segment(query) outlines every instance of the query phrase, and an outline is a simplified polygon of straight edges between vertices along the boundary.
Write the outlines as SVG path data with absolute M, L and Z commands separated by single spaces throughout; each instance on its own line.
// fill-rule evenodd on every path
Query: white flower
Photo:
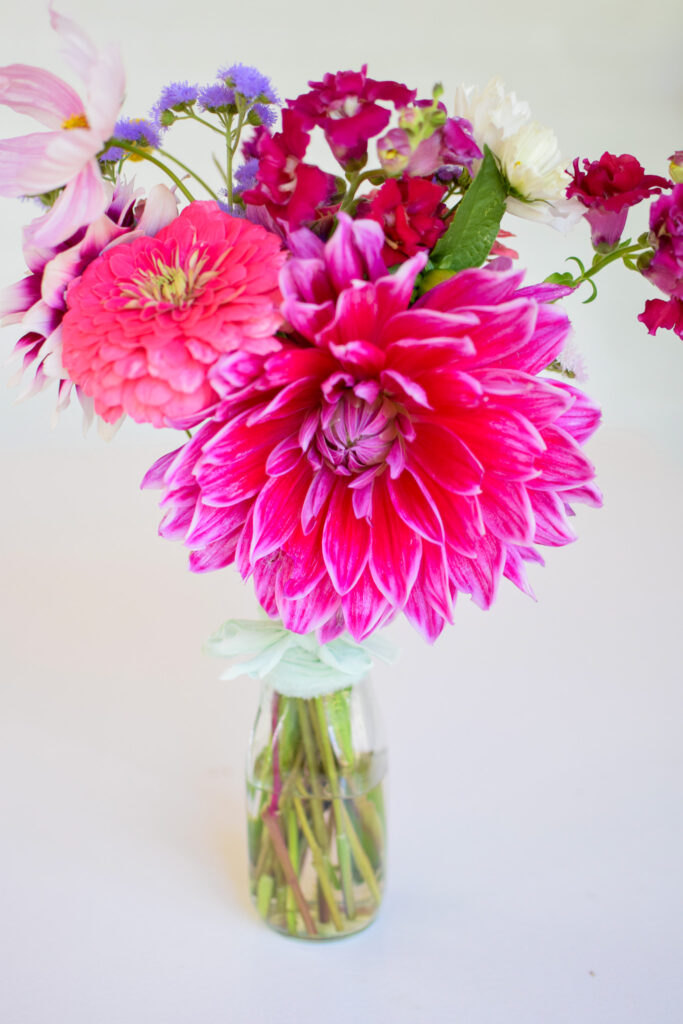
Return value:
M 507 93 L 501 80 L 494 77 L 483 90 L 460 87 L 455 96 L 455 113 L 471 121 L 475 140 L 480 147 L 488 146 L 496 158 L 514 193 L 507 198 L 507 211 L 523 218 L 546 223 L 561 230 L 566 230 L 583 217 L 583 206 L 575 199 L 567 199 L 564 192 L 571 178 L 565 169 L 556 138 L 552 130 L 531 120 L 531 112 L 527 103 L 518 100 L 514 92 Z

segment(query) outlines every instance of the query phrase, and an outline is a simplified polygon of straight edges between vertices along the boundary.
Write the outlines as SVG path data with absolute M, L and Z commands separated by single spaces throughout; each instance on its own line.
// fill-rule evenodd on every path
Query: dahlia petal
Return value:
M 453 607 L 446 555 L 444 547 L 440 544 L 424 543 L 423 548 L 423 554 L 420 569 L 416 583 L 421 588 L 421 592 L 441 618 L 450 623 L 453 623 Z
M 427 540 L 439 544 L 443 544 L 445 539 L 443 523 L 433 499 L 423 481 L 411 471 L 407 470 L 395 479 L 388 479 L 387 490 L 398 514 L 405 523 Z
M 543 490 L 581 486 L 591 480 L 595 474 L 594 467 L 568 432 L 556 425 L 551 424 L 543 430 L 542 436 L 548 448 L 536 458 L 536 467 L 540 474 L 533 481 L 534 488 Z
M 515 298 L 506 303 L 502 303 L 492 308 L 479 310 L 480 324 L 469 328 L 468 333 L 476 351 L 475 355 L 463 360 L 462 368 L 481 367 L 497 363 L 502 364 L 519 358 L 518 353 L 524 353 L 533 338 L 533 348 L 537 346 L 536 331 L 540 307 L 531 300 Z
M 281 557 L 276 554 L 262 559 L 255 565 L 253 575 L 254 588 L 257 599 L 268 616 L 276 619 L 279 615 L 279 609 L 276 590 L 277 568 Z
M 255 561 L 273 552 L 286 541 L 295 528 L 300 517 L 300 512 L 311 482 L 311 468 L 306 458 L 302 456 L 297 467 L 288 476 L 274 477 L 269 479 L 259 494 L 254 506 L 254 530 L 250 553 L 251 560 Z
M 419 578 L 415 583 L 404 609 L 405 616 L 418 631 L 429 643 L 433 643 L 443 631 L 446 621 L 430 601 Z
M 320 644 L 326 644 L 342 635 L 346 628 L 345 618 L 342 609 L 338 608 L 334 614 L 319 628 L 318 637 Z
M 466 417 L 459 414 L 453 416 L 449 426 L 461 436 L 465 445 L 487 472 L 509 479 L 525 481 L 537 477 L 536 460 L 545 449 L 545 444 L 539 431 L 523 416 L 513 410 L 489 408 L 470 411 Z
M 289 600 L 306 597 L 327 572 L 322 553 L 320 527 L 306 535 L 298 524 L 284 545 L 283 556 L 279 566 L 276 585 L 278 594 Z
M 360 374 L 376 374 L 385 366 L 386 357 L 383 351 L 370 342 L 353 340 L 345 343 L 330 343 L 330 352 L 337 358 L 344 369 L 351 371 L 356 371 Z
M 455 310 L 462 304 L 468 307 L 487 306 L 494 306 L 505 302 L 513 297 L 523 278 L 523 272 L 515 271 L 474 268 L 469 268 L 462 271 L 428 291 L 414 304 L 416 308 L 439 309 L 447 312 Z
M 570 322 L 565 312 L 560 307 L 545 304 L 539 306 L 535 330 L 531 338 L 518 349 L 499 361 L 500 365 L 534 374 L 538 373 L 549 365 L 560 353 L 564 347 L 571 330 Z
M 576 536 L 567 520 L 563 503 L 553 491 L 541 491 L 529 489 L 529 496 L 534 513 L 536 528 L 533 542 L 550 546 L 562 546 L 575 540 Z
M 331 300 L 318 304 L 306 303 L 290 297 L 285 299 L 281 307 L 282 313 L 286 320 L 306 339 L 315 343 L 320 332 L 333 320 L 335 313 L 335 305 Z
M 541 428 L 557 420 L 573 405 L 574 398 L 567 388 L 553 381 L 535 377 L 523 372 L 508 369 L 495 368 L 475 369 L 469 371 L 486 393 L 489 399 L 497 405 L 512 409 L 525 417 L 537 428 Z
M 354 588 L 349 592 L 343 595 L 341 603 L 347 627 L 353 639 L 359 642 L 363 640 L 377 628 L 388 608 L 388 602 L 373 580 L 370 570 L 366 568 Z
M 412 307 L 411 309 L 398 311 L 385 321 L 381 334 L 380 343 L 386 347 L 399 344 L 412 346 L 415 341 L 424 340 L 440 342 L 450 338 L 453 343 L 452 348 L 453 354 L 465 356 L 475 354 L 475 347 L 469 336 L 469 331 L 478 325 L 480 320 L 476 313 L 470 311 L 450 312 Z M 380 281 L 375 288 L 379 290 Z
M 328 467 L 324 466 L 314 474 L 307 492 L 301 509 L 301 522 L 304 533 L 308 534 L 312 530 L 316 520 L 326 503 L 334 487 L 336 479 L 335 475 Z
M 535 524 L 531 503 L 525 487 L 520 483 L 487 476 L 479 502 L 486 528 L 495 534 L 501 541 L 513 544 L 531 544 L 534 538 Z
M 535 601 L 536 599 L 535 594 L 528 581 L 524 560 L 515 546 L 510 546 L 506 548 L 506 557 L 503 575 L 508 579 L 520 590 Z
M 420 252 L 399 266 L 398 270 L 394 274 L 380 276 L 376 283 L 377 317 L 377 324 L 379 330 L 392 315 L 399 311 L 405 310 L 411 298 L 417 277 L 424 267 L 427 260 L 427 253 Z
M 250 559 L 250 552 L 253 536 L 254 507 L 252 506 L 248 513 L 243 527 L 239 537 L 235 554 L 235 563 L 238 570 L 243 579 L 247 580 L 253 571 L 253 565 Z
M 592 507 L 599 508 L 603 506 L 603 497 L 601 489 L 591 482 L 576 488 L 572 488 L 562 491 L 560 497 L 565 502 L 572 501 L 579 501 Z
M 479 540 L 476 558 L 466 558 L 450 550 L 447 556 L 450 576 L 457 589 L 470 594 L 474 603 L 483 610 L 488 609 L 494 601 L 505 560 L 505 548 L 493 535 L 487 534 Z
M 376 482 L 373 497 L 370 568 L 374 582 L 390 603 L 397 607 L 404 607 L 419 570 L 422 546 L 420 537 L 400 519 L 394 515 L 391 500 L 384 478 L 380 477 Z
M 205 505 L 198 498 L 199 493 L 197 488 L 195 495 L 195 500 L 192 519 L 189 524 L 185 538 L 185 545 L 192 549 L 200 549 L 230 535 L 242 528 L 246 519 L 251 504 L 248 500 L 232 506 L 217 508 Z
M 146 236 L 153 236 L 173 221 L 178 214 L 178 200 L 174 193 L 165 185 L 157 184 L 151 188 L 145 203 L 143 212 L 136 229 Z
M 203 573 L 223 568 L 233 563 L 239 535 L 239 530 L 228 537 L 224 537 L 198 550 L 191 551 L 189 557 L 189 568 L 196 573 Z
M 21 320 L 25 312 L 41 297 L 40 282 L 38 275 L 33 274 L 12 285 L 7 286 L 0 291 L 0 315 L 2 327 Z
M 556 420 L 556 426 L 562 427 L 566 431 L 579 443 L 583 443 L 589 439 L 598 427 L 601 419 L 601 412 L 599 407 L 582 391 L 564 382 L 558 382 L 555 386 L 560 388 L 574 399 L 569 408 Z
M 283 439 L 270 453 L 265 465 L 266 473 L 270 476 L 279 476 L 290 472 L 296 467 L 301 457 L 301 447 L 299 442 L 298 433 L 294 433 Z
M 278 610 L 285 627 L 296 633 L 308 633 L 320 627 L 332 617 L 341 605 L 341 601 L 327 576 L 323 578 L 306 597 L 296 600 L 279 599 Z
M 325 262 L 331 281 L 338 292 L 342 292 L 351 282 L 364 280 L 364 267 L 355 242 L 354 233 L 351 220 L 348 215 L 342 214 L 338 219 L 337 227 L 325 248 Z
M 415 423 L 416 437 L 410 447 L 409 465 L 417 464 L 423 473 L 436 480 L 449 490 L 459 494 L 475 494 L 479 493 L 483 470 L 482 465 L 469 448 L 450 430 L 440 424 L 428 422 Z
M 355 517 L 353 506 L 353 493 L 342 480 L 338 480 L 332 493 L 325 520 L 322 539 L 322 549 L 326 567 L 335 590 L 342 595 L 351 590 L 357 583 L 368 561 L 370 537 L 370 528 L 366 519 Z
M 396 370 L 385 370 L 380 377 L 381 382 L 392 395 L 396 397 L 404 403 L 410 412 L 411 409 L 419 412 L 419 408 L 427 409 L 431 408 L 428 397 L 425 391 L 420 385 Z M 419 406 L 417 410 L 415 410 L 415 406 Z

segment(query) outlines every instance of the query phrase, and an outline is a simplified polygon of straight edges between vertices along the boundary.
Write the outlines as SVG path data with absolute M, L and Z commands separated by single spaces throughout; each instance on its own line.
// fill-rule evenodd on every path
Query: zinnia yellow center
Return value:
M 84 112 L 80 112 L 65 119 L 62 123 L 62 129 L 67 130 L 78 129 L 80 128 L 89 129 L 90 125 Z

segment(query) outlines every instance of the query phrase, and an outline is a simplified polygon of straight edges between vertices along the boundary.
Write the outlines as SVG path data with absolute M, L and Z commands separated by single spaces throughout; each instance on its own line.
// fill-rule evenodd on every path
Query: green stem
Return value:
M 123 140 L 114 139 L 107 145 L 113 145 L 156 165 L 169 176 L 178 188 L 185 196 L 189 202 L 194 202 L 195 198 L 173 171 L 162 162 L 143 149 L 138 147 L 133 144 Z
M 290 806 L 285 813 L 287 832 L 287 840 L 288 852 L 295 872 L 298 876 L 300 865 L 299 834 L 296 816 Z M 286 891 L 286 916 L 288 931 L 293 935 L 296 931 L 296 897 L 290 885 Z
M 304 812 L 301 800 L 293 796 L 293 803 L 300 827 L 310 846 L 312 857 L 316 870 L 319 882 L 332 919 L 336 929 L 341 932 L 344 926 L 336 904 L 334 889 L 329 876 L 329 868 L 321 849 L 317 843 Z
M 322 697 L 313 698 L 313 704 L 317 712 L 321 747 L 321 752 L 326 773 L 329 777 L 332 794 L 333 810 L 335 819 L 337 851 L 347 915 L 352 920 L 355 916 L 355 901 L 353 891 L 353 885 L 351 863 L 351 851 L 345 822 L 342 813 L 343 807 L 339 792 L 339 782 L 333 753 L 327 729 L 327 720 Z
M 159 149 L 158 152 L 175 163 L 195 179 L 213 198 L 217 200 L 218 196 L 200 176 L 176 157 L 163 149 Z
M 311 722 L 307 706 L 308 702 L 304 699 L 298 699 L 297 706 L 299 720 L 308 770 L 310 786 L 312 791 L 311 803 L 315 833 L 319 844 L 323 849 L 327 848 L 328 838 L 323 816 L 322 793 L 311 728 Z
M 223 131 L 193 112 L 186 117 L 180 117 L 176 118 L 176 121 L 185 120 L 194 120 L 207 127 L 214 132 L 222 136 L 225 135 Z
M 308 934 L 314 936 L 318 934 L 314 921 L 302 892 L 283 837 L 278 822 L 278 816 L 267 809 L 262 814 L 262 818 L 269 832 L 275 853 L 283 871 L 287 883 L 292 889 L 298 909 L 302 916 Z
M 358 172 L 350 178 L 349 188 L 345 195 L 340 208 L 343 211 L 348 212 L 352 205 L 357 191 L 362 182 L 370 178 L 385 173 L 380 169 L 376 168 L 362 172 Z

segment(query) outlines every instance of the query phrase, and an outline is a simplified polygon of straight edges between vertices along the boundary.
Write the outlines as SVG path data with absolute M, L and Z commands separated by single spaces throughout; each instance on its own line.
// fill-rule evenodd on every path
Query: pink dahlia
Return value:
M 218 397 L 209 379 L 209 370 L 221 355 L 235 351 L 265 354 L 281 347 L 273 335 L 280 326 L 278 272 L 285 257 L 278 237 L 261 227 L 222 212 L 214 201 L 194 202 L 152 238 L 140 238 L 104 252 L 67 291 L 67 311 L 63 323 L 63 363 L 71 379 L 94 400 L 95 411 L 110 423 L 126 413 L 138 422 L 148 422 L 157 427 L 195 422 L 213 405 Z
M 431 641 L 452 618 L 453 603 L 460 590 L 485 609 L 492 603 L 501 575 L 528 591 L 523 562 L 541 560 L 533 545 L 562 545 L 575 538 L 567 518 L 572 500 L 600 504 L 592 466 L 580 448 L 598 424 L 599 411 L 578 389 L 537 376 L 563 347 L 569 326 L 565 313 L 551 302 L 562 291 L 545 285 L 520 290 L 521 274 L 500 268 L 464 270 L 410 306 L 415 280 L 427 257 L 419 253 L 389 276 L 382 261 L 383 233 L 375 221 L 352 221 L 342 213 L 337 231 L 326 244 L 304 229 L 291 237 L 294 256 L 282 269 L 283 312 L 293 329 L 293 340 L 272 356 L 235 354 L 217 362 L 211 377 L 222 401 L 188 444 L 158 461 L 142 485 L 164 487 L 162 535 L 186 541 L 193 571 L 208 571 L 235 562 L 243 578 L 253 576 L 258 598 L 266 611 L 297 633 L 319 629 L 323 641 L 346 629 L 360 640 L 401 611 Z
M 613 247 L 619 240 L 625 225 L 629 208 L 652 195 L 660 193 L 662 188 L 668 188 L 672 185 L 663 177 L 645 174 L 644 169 L 635 157 L 626 153 L 619 156 L 605 152 L 598 161 L 583 160 L 584 169 L 580 170 L 578 157 L 574 161 L 574 174 L 566 193 L 568 197 L 576 197 L 587 209 L 584 215 L 591 225 L 593 246 Z

